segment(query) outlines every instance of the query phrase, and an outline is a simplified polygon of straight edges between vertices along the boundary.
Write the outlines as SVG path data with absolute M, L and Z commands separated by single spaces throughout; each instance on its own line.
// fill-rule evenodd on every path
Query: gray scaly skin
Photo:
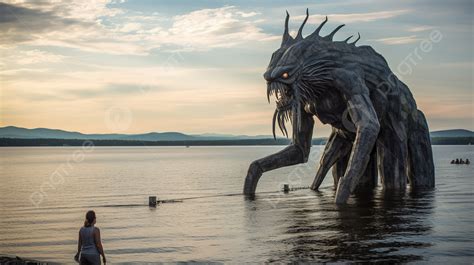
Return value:
M 434 188 L 434 168 L 428 127 L 423 113 L 417 109 L 416 103 L 408 87 L 393 74 L 384 58 L 369 46 L 355 46 L 361 35 L 352 43 L 347 42 L 352 36 L 343 41 L 334 41 L 333 36 L 343 25 L 339 26 L 324 38 L 318 34 L 328 18 L 310 35 L 303 39 L 302 30 L 308 18 L 308 10 L 306 17 L 295 38 L 290 36 L 288 30 L 289 15 L 287 14 L 281 47 L 274 52 L 264 77 L 267 82 L 267 97 L 276 96 L 276 108 L 273 118 L 273 133 L 275 137 L 275 124 L 278 124 L 283 134 L 289 136 L 284 122 L 292 122 L 292 143 L 282 151 L 257 160 L 251 163 L 244 185 L 244 195 L 254 195 L 258 181 L 264 172 L 286 166 L 307 162 L 310 151 L 315 115 L 322 123 L 331 125 L 333 130 L 320 161 L 320 165 L 311 188 L 317 190 L 331 167 L 337 163 L 338 168 L 333 171 L 337 189 L 335 202 L 339 204 L 346 203 L 350 195 L 355 189 L 363 175 L 377 174 L 377 164 L 384 189 L 405 190 L 408 180 L 412 188 Z M 369 162 L 376 167 L 367 168 L 367 172 L 376 172 L 363 174 Z M 336 172 L 344 172 L 343 176 L 336 176 Z

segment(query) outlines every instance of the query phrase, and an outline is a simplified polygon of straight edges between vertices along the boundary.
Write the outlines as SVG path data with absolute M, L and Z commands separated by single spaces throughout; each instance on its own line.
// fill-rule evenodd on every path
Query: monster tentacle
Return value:
M 301 131 L 301 110 L 302 112 L 301 105 L 301 95 L 299 91 L 299 89 L 295 89 L 294 94 L 295 99 L 295 103 L 293 105 L 293 111 L 292 109 L 293 115 L 296 115 L 296 119 L 293 118 L 294 121 L 296 121 L 296 127 L 298 132 Z
M 278 113 L 278 109 L 275 109 L 275 110 L 272 120 L 272 131 L 274 139 L 276 140 L 275 125 L 276 120 Z
M 277 120 L 278 118 L 278 124 L 280 129 L 285 136 L 288 137 L 288 133 L 285 125 L 285 118 L 286 112 L 279 112 L 278 116 Z

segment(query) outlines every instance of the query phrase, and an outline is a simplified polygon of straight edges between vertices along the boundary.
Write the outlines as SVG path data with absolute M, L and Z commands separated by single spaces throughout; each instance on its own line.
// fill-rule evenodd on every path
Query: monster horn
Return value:
M 349 44 L 351 44 L 355 46 L 355 45 L 360 38 L 360 33 L 358 33 L 358 38 L 353 42 Z
M 288 42 L 293 39 L 290 35 L 289 33 L 288 24 L 290 15 L 289 15 L 288 11 L 286 11 L 285 28 L 283 35 L 282 42 L 281 46 L 283 46 Z
M 326 23 L 328 21 L 328 17 L 326 15 L 325 19 L 312 34 L 307 37 L 312 38 L 314 38 L 319 37 L 319 33 L 322 28 Z
M 309 11 L 307 7 L 306 12 L 306 16 L 303 22 L 298 31 L 297 37 L 294 39 L 299 40 L 303 39 L 302 35 L 302 31 L 309 17 Z
M 342 42 L 346 42 L 346 43 L 354 36 L 352 35 L 348 37 Z
M 345 26 L 345 24 L 341 24 L 343 25 L 340 25 L 334 29 L 331 33 L 324 37 L 324 39 L 331 40 L 332 40 L 336 32 L 340 29 Z

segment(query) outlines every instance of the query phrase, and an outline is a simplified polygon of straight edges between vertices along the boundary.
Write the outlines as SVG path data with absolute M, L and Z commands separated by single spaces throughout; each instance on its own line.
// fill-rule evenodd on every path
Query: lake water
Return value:
M 450 165 L 452 158 L 469 158 L 472 162 L 474 148 L 470 146 L 434 146 L 437 190 L 423 194 L 387 194 L 379 189 L 364 198 L 352 196 L 347 206 L 337 207 L 333 202 L 332 177 L 328 174 L 319 193 L 304 189 L 285 194 L 279 191 L 283 182 L 296 186 L 308 186 L 312 181 L 323 146 L 314 146 L 309 164 L 276 170 L 265 174 L 258 185 L 256 200 L 246 200 L 242 195 L 216 196 L 240 193 L 249 162 L 283 148 L 283 146 L 267 147 L 69 147 L 1 148 L 0 167 L 0 254 L 10 254 L 62 263 L 71 263 L 77 247 L 77 235 L 87 210 L 92 209 L 97 212 L 97 224 L 100 228 L 108 261 L 113 263 L 144 262 L 217 262 L 236 263 L 312 261 L 324 262 L 359 261 L 445 263 L 474 263 L 474 226 L 473 165 Z M 176 203 L 161 204 L 156 209 L 147 207 L 148 195 L 157 195 L 160 199 L 195 198 Z

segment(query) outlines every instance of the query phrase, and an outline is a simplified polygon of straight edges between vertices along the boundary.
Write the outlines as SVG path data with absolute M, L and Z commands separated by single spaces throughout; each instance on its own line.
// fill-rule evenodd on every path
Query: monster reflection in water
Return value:
M 428 253 L 433 245 L 428 238 L 433 232 L 433 226 L 432 222 L 434 205 L 434 191 L 412 192 L 408 193 L 375 189 L 365 193 L 356 195 L 352 205 L 334 205 L 332 197 L 335 191 L 324 189 L 317 194 L 318 200 L 308 200 L 305 193 L 295 193 L 287 196 L 291 196 L 291 200 L 280 200 L 277 207 L 269 203 L 271 200 L 261 200 L 249 201 L 248 207 L 249 221 L 248 229 L 260 236 L 253 238 L 255 244 L 276 244 L 280 247 L 274 247 L 269 254 L 269 262 L 285 263 L 302 262 L 375 262 L 396 263 L 422 260 L 424 258 L 421 254 L 425 248 Z

